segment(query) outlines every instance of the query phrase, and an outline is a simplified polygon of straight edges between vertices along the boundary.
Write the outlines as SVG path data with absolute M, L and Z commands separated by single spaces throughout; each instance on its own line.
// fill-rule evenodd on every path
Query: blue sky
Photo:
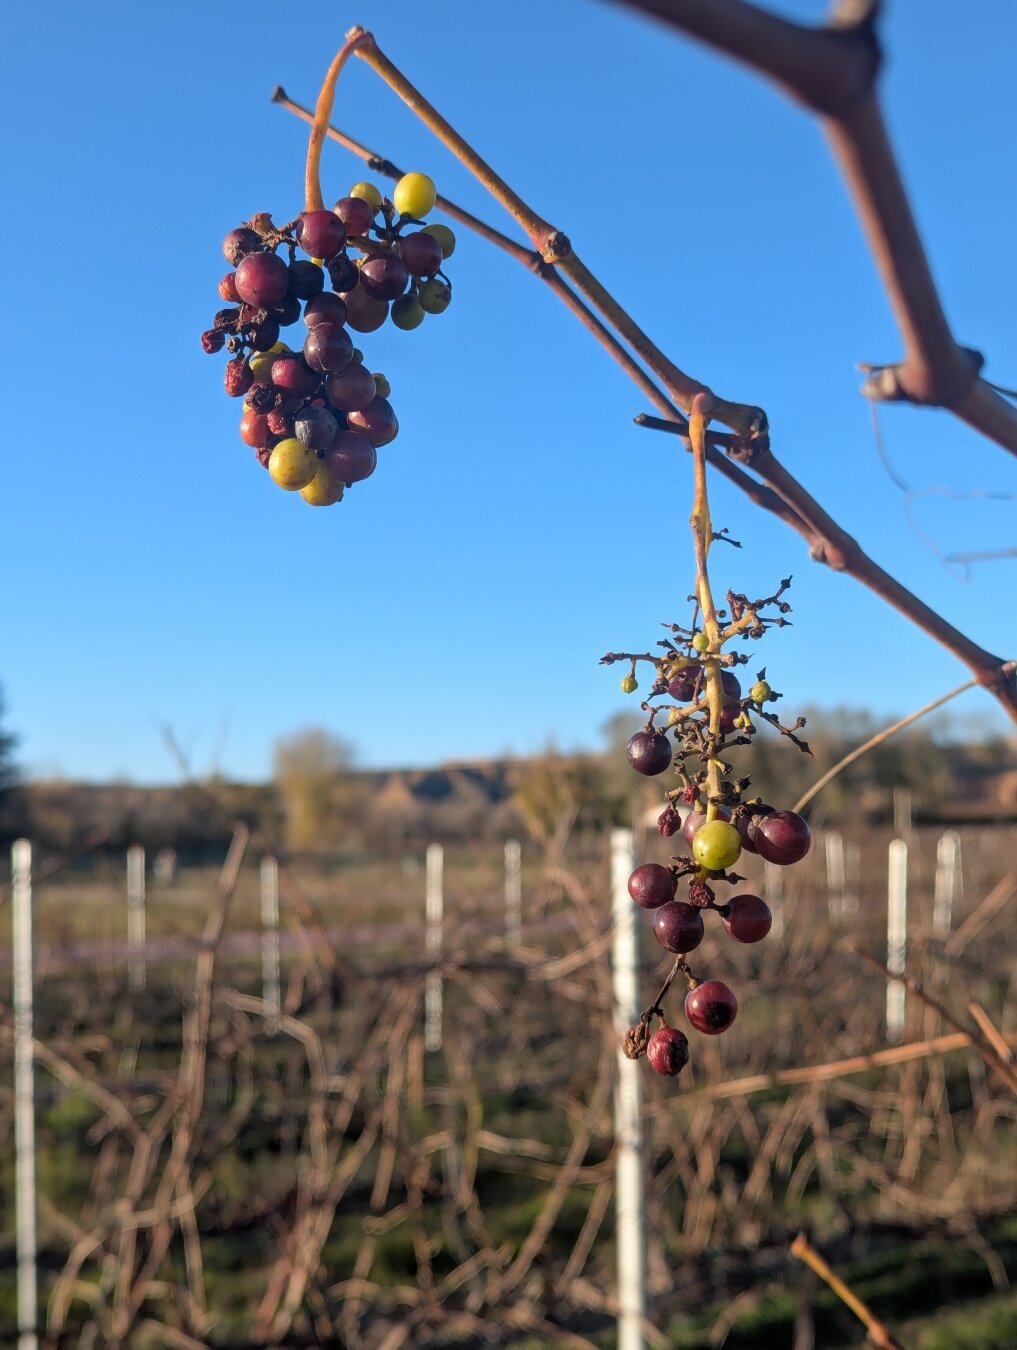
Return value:
M 159 727 L 170 725 L 197 769 L 256 779 L 269 773 L 273 741 L 303 727 L 322 726 L 353 741 L 361 764 L 380 766 L 598 744 L 601 724 L 627 703 L 599 655 L 653 644 L 662 620 L 683 618 L 691 580 L 689 463 L 673 440 L 632 427 L 645 401 L 545 289 L 513 261 L 458 230 L 452 308 L 411 334 L 386 328 L 362 341 L 369 365 L 388 374 L 402 429 L 373 476 L 333 509 L 315 511 L 275 488 L 237 437 L 238 404 L 222 395 L 222 357 L 203 356 L 197 338 L 218 305 L 222 235 L 257 209 L 287 220 L 301 208 L 306 126 L 268 101 L 275 83 L 310 104 L 345 28 L 358 21 L 515 188 L 572 239 L 578 253 L 675 360 L 726 396 L 766 406 L 778 454 L 879 561 L 983 645 L 1014 655 L 1013 560 L 950 571 L 910 524 L 903 499 L 880 464 L 854 363 L 896 359 L 901 344 L 818 126 L 759 80 L 626 10 L 593 0 L 519 0 L 511 6 L 450 0 L 437 11 L 403 0 L 327 9 L 328 25 L 252 0 L 243 6 L 48 5 L 45 22 L 24 6 L 7 16 L 3 87 L 9 239 L 3 361 L 8 407 L 24 414 L 4 442 L 0 678 L 26 770 L 91 779 L 172 780 Z M 955 3 L 888 7 L 887 115 L 950 317 L 961 340 L 986 352 L 988 377 L 1017 385 L 1017 269 L 1014 259 L 1017 14 L 1009 0 L 985 0 L 959 27 Z M 769 638 L 758 653 L 789 707 L 815 701 L 903 714 L 966 678 L 962 666 L 855 583 L 811 564 L 799 539 L 719 481 L 713 514 L 744 546 L 716 552 L 715 583 L 759 594 L 792 572 L 795 627 Z M 958 494 L 1017 493 L 1014 460 L 940 413 L 884 409 L 883 435 L 899 474 L 917 490 L 913 520 L 945 552 L 1013 546 L 1013 501 Z M 335 122 L 405 167 L 431 173 L 445 194 L 498 223 L 499 209 L 366 67 L 355 61 L 341 80 Z M 324 195 L 331 202 L 363 175 L 359 163 L 331 144 L 324 154 Z M 822 6 L 797 2 L 782 11 L 818 19 Z M 964 696 L 962 712 L 991 707 L 978 692 Z

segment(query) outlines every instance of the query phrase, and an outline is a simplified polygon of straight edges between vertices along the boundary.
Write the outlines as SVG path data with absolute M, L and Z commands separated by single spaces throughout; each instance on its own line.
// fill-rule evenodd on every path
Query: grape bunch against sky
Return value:
M 753 76 L 611 4 L 577 0 L 499 8 L 454 1 L 437 27 L 406 0 L 343 10 L 331 40 L 314 41 L 261 0 L 245 6 L 243 44 L 230 10 L 194 5 L 170 13 L 116 2 L 91 13 L 62 0 L 41 17 L 25 9 L 8 17 L 4 89 L 9 201 L 60 212 L 61 232 L 8 271 L 4 372 L 20 408 L 46 410 L 9 439 L 4 453 L 0 673 L 26 770 L 85 778 L 173 779 L 159 726 L 171 725 L 198 769 L 264 778 L 274 740 L 300 726 L 320 724 L 355 740 L 362 764 L 384 766 L 599 743 L 599 727 L 625 703 L 595 670 L 607 642 L 635 642 L 684 596 L 690 466 L 677 441 L 634 428 L 640 397 L 548 292 L 513 261 L 457 228 L 455 302 L 441 321 L 371 333 L 370 371 L 385 371 L 397 393 L 401 434 L 353 510 L 293 511 L 237 436 L 238 415 L 197 344 L 224 268 L 215 227 L 300 199 L 307 126 L 269 102 L 275 84 L 310 104 L 345 29 L 361 22 L 511 184 L 562 230 L 648 333 L 691 373 L 767 410 L 781 457 L 878 560 L 976 640 L 1012 656 L 1014 627 L 999 599 L 1015 579 L 1013 558 L 961 567 L 939 555 L 1014 547 L 1014 461 L 942 413 L 884 407 L 879 418 L 898 487 L 879 457 L 854 363 L 896 360 L 901 345 L 843 190 L 813 121 Z M 1013 258 L 1015 86 L 1010 69 L 1017 15 L 1008 0 L 988 0 L 959 32 L 953 4 L 888 7 L 886 111 L 947 311 L 962 340 L 986 353 L 988 378 L 1017 386 L 1017 271 Z M 796 625 L 781 638 L 781 686 L 791 706 L 844 703 L 903 714 L 965 679 L 957 662 L 854 583 L 809 563 L 800 540 L 717 482 L 713 515 L 779 578 L 794 573 Z M 340 81 L 334 122 L 401 166 L 428 174 L 448 197 L 504 227 L 497 207 L 370 71 L 353 61 Z M 411 658 L 412 706 L 404 718 L 373 717 L 378 688 L 390 684 L 393 633 Z M 328 144 L 321 173 L 329 205 L 366 175 L 358 160 Z M 972 692 L 961 707 L 1002 724 L 988 698 Z M 798 18 L 820 18 L 822 5 L 791 0 L 776 7 Z

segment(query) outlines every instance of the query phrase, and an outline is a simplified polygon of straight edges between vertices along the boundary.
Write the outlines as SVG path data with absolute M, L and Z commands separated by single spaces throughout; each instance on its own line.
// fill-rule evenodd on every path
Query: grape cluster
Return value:
M 329 210 L 309 210 L 279 228 L 263 213 L 226 234 L 222 251 L 233 268 L 218 285 L 225 304 L 200 338 L 205 353 L 228 350 L 224 389 L 230 397 L 245 399 L 239 434 L 277 485 L 318 507 L 338 503 L 347 487 L 370 476 L 377 466 L 377 449 L 393 441 L 399 430 L 386 377 L 370 371 L 349 333 L 372 333 L 388 320 L 403 331 L 418 328 L 427 314 L 441 314 L 451 302 L 451 286 L 441 267 L 454 250 L 456 237 L 445 225 L 423 223 L 436 201 L 435 185 L 425 174 L 410 172 L 397 181 L 390 201 L 371 182 L 358 183 Z M 302 319 L 307 332 L 296 350 L 280 340 L 281 329 Z
M 734 669 L 749 658 L 722 651 L 732 638 L 759 639 L 772 626 L 782 626 L 791 607 L 781 598 L 791 582 L 787 578 L 773 596 L 753 601 L 729 590 L 726 609 L 716 611 L 720 634 L 713 644 L 702 629 L 669 623 L 662 653 L 608 653 L 601 662 L 630 661 L 630 673 L 620 681 L 623 693 L 637 690 L 636 665 L 645 661 L 653 667 L 654 683 L 644 704 L 648 722 L 629 739 L 626 756 L 633 770 L 648 777 L 674 770 L 679 785 L 668 789 L 657 825 L 662 837 L 681 834 L 688 852 L 671 858 L 667 866 L 649 861 L 634 868 L 627 885 L 634 903 L 653 912 L 653 932 L 658 943 L 676 959 L 659 997 L 627 1035 L 624 1049 L 631 1058 L 646 1057 L 657 1073 L 676 1076 L 688 1061 L 688 1041 L 683 1032 L 666 1024 L 660 1002 L 680 970 L 689 982 L 683 1011 L 690 1026 L 710 1036 L 725 1032 L 735 1020 L 738 1004 L 734 993 L 723 980 L 695 978 L 685 959 L 704 940 L 704 913 L 716 912 L 729 936 L 740 943 L 757 943 L 769 933 L 773 917 L 763 897 L 743 890 L 718 903 L 715 886 L 719 883 L 736 887 L 745 879 L 731 870 L 744 852 L 785 867 L 803 859 L 810 849 L 810 828 L 802 816 L 750 797 L 750 777 L 735 778 L 726 757 L 734 747 L 750 746 L 761 722 L 770 725 L 806 754 L 809 745 L 797 735 L 805 719 L 786 727 L 767 706 L 780 698 L 760 671 L 745 697 Z M 709 666 L 719 678 L 720 716 L 712 719 L 707 687 Z M 676 898 L 681 881 L 687 885 L 687 899 Z M 649 1028 L 656 1017 L 662 1024 L 652 1035 Z

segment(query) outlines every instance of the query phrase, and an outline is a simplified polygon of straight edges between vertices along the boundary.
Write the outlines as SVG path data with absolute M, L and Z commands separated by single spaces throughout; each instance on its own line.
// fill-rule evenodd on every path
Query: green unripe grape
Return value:
M 700 653 L 704 653 L 709 650 L 710 642 L 708 637 L 705 633 L 701 632 L 693 636 L 691 644 L 694 650 Z
M 367 202 L 376 213 L 382 203 L 382 195 L 378 188 L 372 183 L 364 181 L 355 184 L 349 191 L 348 196 L 359 198 Z
M 424 321 L 425 313 L 415 295 L 405 295 L 393 301 L 390 312 L 391 321 L 397 328 L 407 331 L 417 328 Z
M 433 209 L 436 201 L 436 190 L 434 182 L 426 175 L 414 172 L 404 175 L 397 183 L 392 194 L 393 205 L 400 214 L 422 219 Z
M 432 224 L 424 227 L 424 231 L 434 237 L 441 247 L 443 259 L 450 257 L 455 252 L 456 239 L 451 229 L 441 224 Z
M 697 862 L 709 871 L 724 871 L 736 861 L 741 852 L 741 840 L 738 829 L 729 823 L 721 820 L 714 820 L 703 824 L 693 837 L 692 852 Z
M 383 398 L 389 398 L 392 392 L 390 383 L 382 372 L 374 372 L 373 377 L 375 381 L 377 395 Z
M 754 703 L 761 705 L 769 699 L 772 693 L 771 687 L 767 681 L 763 680 L 758 680 L 751 688 L 749 692 L 749 696 Z
M 308 486 L 315 477 L 319 466 L 319 461 L 315 453 L 294 436 L 280 441 L 272 451 L 268 467 L 270 475 L 276 484 L 288 491 L 298 491 Z
M 418 291 L 418 299 L 421 307 L 425 313 L 434 314 L 441 314 L 447 309 L 451 301 L 451 288 L 444 282 L 437 278 L 433 278 L 422 283 Z
M 638 687 L 638 682 L 633 675 L 627 675 L 620 681 L 620 686 L 623 693 L 628 694 L 635 692 Z

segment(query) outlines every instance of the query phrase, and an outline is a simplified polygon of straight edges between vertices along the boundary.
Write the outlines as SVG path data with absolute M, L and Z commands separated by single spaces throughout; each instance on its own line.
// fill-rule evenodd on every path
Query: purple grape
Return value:
M 360 284 L 365 291 L 376 300 L 389 301 L 402 295 L 408 284 L 409 274 L 405 263 L 396 254 L 378 253 L 367 258 L 360 268 Z
M 809 851 L 811 840 L 809 827 L 805 819 L 791 811 L 773 811 L 757 822 L 752 838 L 759 855 L 767 861 L 780 865 L 790 865 L 801 860 Z
M 365 437 L 352 431 L 339 431 L 325 456 L 325 460 L 334 477 L 348 485 L 368 478 L 375 470 L 377 463 L 376 449 Z
M 347 233 L 344 223 L 332 210 L 306 211 L 301 217 L 297 229 L 297 240 L 300 246 L 309 256 L 326 260 L 332 259 L 345 246 Z
M 272 365 L 271 370 L 272 383 L 280 390 L 297 397 L 307 397 L 319 386 L 320 377 L 310 370 L 300 354 L 280 356 Z
M 267 415 L 275 406 L 276 392 L 272 385 L 264 382 L 256 382 L 251 384 L 246 397 L 246 405 L 256 413 Z
M 304 310 L 304 323 L 310 328 L 325 324 L 344 326 L 347 319 L 347 306 L 340 296 L 332 292 L 321 292 L 309 300 Z
M 345 197 L 338 200 L 333 207 L 333 211 L 343 222 L 349 236 L 361 236 L 367 234 L 374 222 L 374 212 L 368 202 L 359 197 Z
M 673 900 L 656 909 L 653 922 L 654 934 L 659 944 L 672 953 L 687 953 L 695 949 L 702 942 L 705 932 L 701 910 L 685 902 Z
M 345 329 L 337 325 L 322 324 L 310 329 L 303 348 L 304 358 L 311 369 L 320 373 L 336 373 L 346 368 L 353 360 L 353 345 Z
M 730 671 L 725 669 L 721 671 L 721 678 L 725 702 L 738 701 L 741 697 L 741 686 L 739 681 L 735 675 Z
M 280 305 L 273 308 L 273 315 L 281 326 L 288 326 L 300 319 L 301 309 L 300 302 L 293 294 L 287 294 Z
M 737 1012 L 737 1001 L 733 992 L 724 982 L 716 980 L 706 980 L 690 990 L 685 999 L 685 1013 L 691 1025 L 703 1033 L 713 1035 L 722 1033 L 734 1022 Z
M 646 863 L 635 868 L 628 879 L 628 891 L 633 901 L 642 907 L 652 909 L 672 901 L 675 893 L 675 880 L 669 868 L 655 863 Z
M 252 347 L 259 352 L 267 352 L 278 342 L 280 334 L 280 324 L 274 317 L 268 316 L 250 330 L 250 339 Z
M 402 236 L 399 245 L 399 255 L 411 276 L 422 277 L 432 276 L 440 269 L 442 261 L 442 251 L 438 240 L 423 230 Z
M 353 290 L 359 285 L 359 270 L 354 262 L 345 253 L 341 253 L 326 264 L 332 286 L 336 293 L 345 293 Z
M 754 943 L 763 939 L 769 933 L 772 923 L 772 913 L 763 898 L 748 893 L 733 896 L 725 907 L 726 911 L 723 915 L 724 927 L 731 936 L 741 943 Z
M 302 300 L 307 300 L 321 292 L 324 287 L 324 271 L 319 265 L 307 260 L 295 260 L 289 264 L 289 289 L 292 296 Z
M 325 387 L 327 396 L 332 404 L 342 411 L 347 413 L 364 410 L 373 402 L 376 396 L 376 384 L 373 374 L 358 362 L 353 361 L 343 372 L 327 376 Z
M 214 329 L 226 332 L 235 332 L 241 320 L 241 308 L 224 308 L 216 312 L 213 321 Z
M 644 730 L 635 733 L 629 740 L 626 751 L 629 763 L 635 771 L 646 776 L 652 776 L 662 773 L 671 766 L 673 748 L 665 733 L 651 730 Z
M 342 296 L 347 305 L 349 327 L 361 333 L 373 332 L 382 325 L 388 316 L 389 307 L 387 302 L 374 298 L 358 285 L 355 289 L 344 292 Z
M 303 409 L 294 419 L 294 426 L 296 437 L 309 448 L 316 451 L 324 451 L 330 448 L 335 440 L 338 429 L 338 424 L 334 416 L 325 408 L 312 405 Z
M 687 1037 L 678 1029 L 666 1026 L 657 1030 L 649 1039 L 646 1050 L 647 1060 L 655 1071 L 664 1076 L 677 1076 L 689 1060 L 689 1045 Z
M 233 267 L 237 267 L 242 259 L 246 256 L 262 249 L 264 244 L 256 232 L 246 227 L 238 227 L 228 233 L 223 242 L 223 253 L 227 260 Z
M 263 252 L 248 255 L 239 262 L 236 274 L 236 288 L 242 299 L 252 305 L 268 308 L 279 305 L 287 295 L 289 286 L 289 269 L 282 258 L 273 253 Z
M 677 702 L 683 703 L 691 701 L 694 696 L 697 682 L 700 678 L 703 669 L 697 662 L 682 667 L 672 675 L 668 682 L 668 694 Z M 703 687 L 701 682 L 700 693 Z
M 347 418 L 350 428 L 361 433 L 376 447 L 384 446 L 394 440 L 398 433 L 399 425 L 395 413 L 387 399 L 378 395 L 365 408 L 350 411 Z

